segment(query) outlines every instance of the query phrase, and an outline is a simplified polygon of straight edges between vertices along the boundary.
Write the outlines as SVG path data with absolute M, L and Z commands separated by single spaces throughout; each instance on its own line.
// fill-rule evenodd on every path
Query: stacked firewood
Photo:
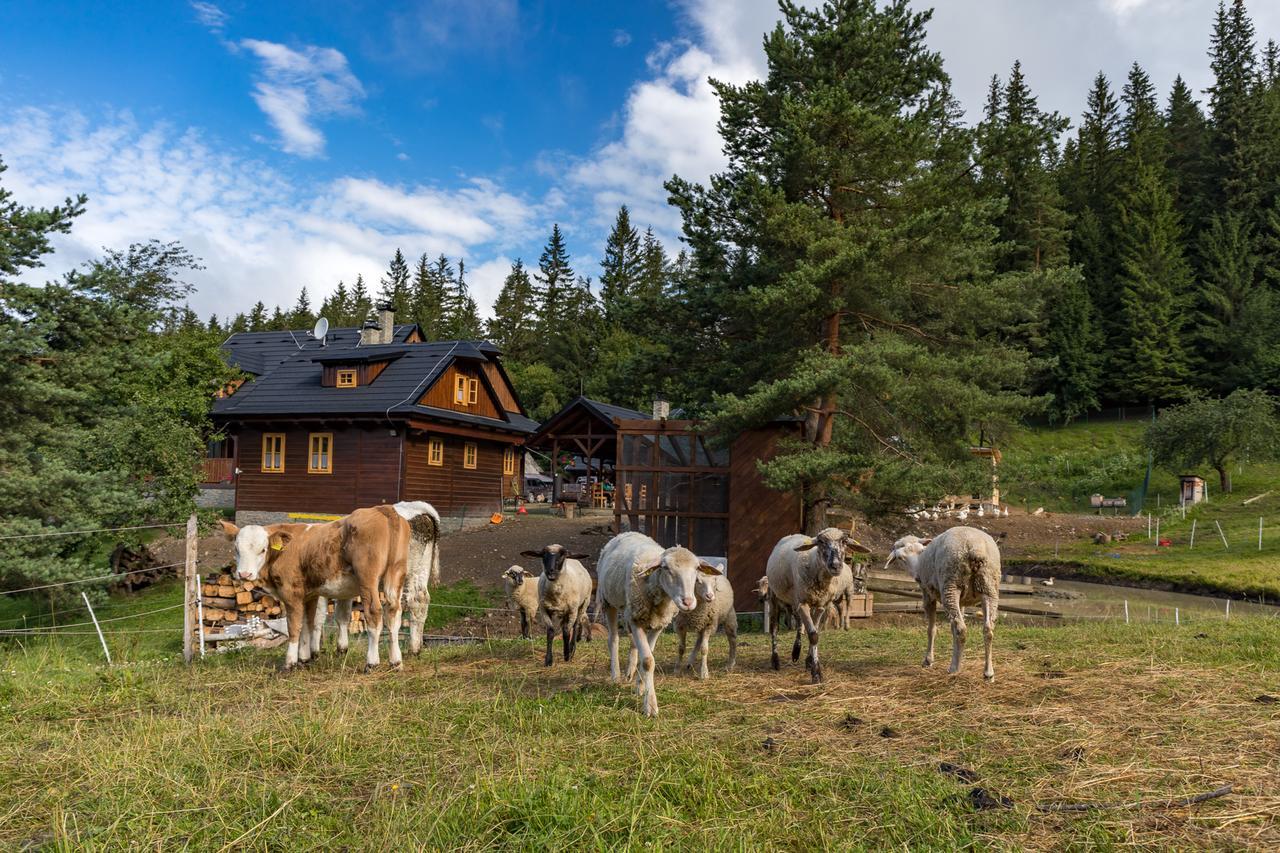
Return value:
M 237 579 L 227 571 L 204 577 L 201 589 L 204 627 L 206 634 L 216 634 L 224 631 L 228 626 L 245 623 L 255 616 L 263 620 L 279 618 L 283 615 L 280 603 L 254 582 Z M 353 607 L 351 631 L 364 631 L 362 605 L 357 598 Z M 330 602 L 327 609 L 331 616 L 334 611 L 334 604 Z
M 116 545 L 110 556 L 112 572 L 122 575 L 110 581 L 111 591 L 132 591 L 147 587 L 160 580 L 177 576 L 179 567 L 159 567 L 158 562 L 146 546 L 129 546 L 122 543 Z

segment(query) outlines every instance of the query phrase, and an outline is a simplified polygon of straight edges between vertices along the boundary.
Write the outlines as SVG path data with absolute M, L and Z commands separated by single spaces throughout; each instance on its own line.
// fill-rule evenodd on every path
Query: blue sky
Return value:
M 722 166 L 708 75 L 741 83 L 763 73 L 760 35 L 777 17 L 772 0 L 692 0 L 615 3 L 490 0 L 318 3 L 183 2 L 114 4 L 0 1 L 0 156 L 10 168 L 2 180 L 24 202 L 50 204 L 75 191 L 90 195 L 90 209 L 35 280 L 55 275 L 108 247 L 150 238 L 181 241 L 205 260 L 191 305 L 203 314 L 245 310 L 256 300 L 289 303 L 305 283 L 316 302 L 341 279 L 376 281 L 393 249 L 465 258 L 476 297 L 486 311 L 513 257 L 534 263 L 553 221 L 563 224 L 578 271 L 595 276 L 604 236 L 620 202 L 678 249 L 678 217 L 666 206 L 661 181 L 673 173 L 701 181 Z M 1209 83 L 1205 55 L 1215 0 L 938 0 L 930 44 L 942 51 L 966 109 L 977 112 L 989 77 L 1020 57 L 1042 105 L 1077 116 L 1090 79 L 1100 69 L 1117 81 L 1136 58 L 1164 91 L 1178 71 L 1200 89 Z M 1252 2 L 1260 37 L 1280 36 L 1280 4 Z

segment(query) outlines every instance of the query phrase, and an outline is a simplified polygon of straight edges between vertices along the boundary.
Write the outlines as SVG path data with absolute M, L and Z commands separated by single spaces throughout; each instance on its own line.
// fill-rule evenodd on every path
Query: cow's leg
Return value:
M 335 603 L 335 620 L 337 627 L 337 649 L 339 653 L 345 654 L 349 647 L 349 633 L 352 609 L 352 599 L 337 599 Z
M 725 623 L 725 632 L 728 642 L 729 650 L 729 654 L 726 672 L 732 672 L 736 666 L 737 644 L 737 617 L 736 612 L 732 608 L 727 615 L 727 620 Z
M 955 674 L 959 671 L 967 635 L 967 629 L 960 600 L 960 591 L 957 587 L 944 591 L 945 606 L 950 622 L 953 639 L 953 651 L 951 665 L 949 669 L 949 674 Z
M 619 630 L 618 625 L 618 614 L 615 608 L 605 605 L 602 609 L 602 614 L 607 632 L 607 651 L 609 659 L 610 673 L 610 680 L 615 683 L 620 682 L 620 671 L 618 649 Z
M 799 613 L 799 618 L 808 634 L 809 650 L 806 659 L 806 666 L 811 674 L 812 683 L 819 683 L 823 681 L 823 676 L 819 659 L 818 649 L 819 641 L 819 633 L 808 604 L 801 604 L 798 609 Z
M 395 588 L 387 593 L 387 616 L 389 635 L 389 663 L 392 668 L 400 668 L 402 664 L 402 657 L 400 631 L 402 624 L 403 614 L 401 588 Z
M 368 638 L 368 646 L 365 671 L 373 671 L 380 663 L 379 644 L 382 627 L 382 608 L 379 592 L 376 586 L 366 586 L 361 589 L 361 596 L 364 603 L 364 613 Z
M 286 618 L 288 640 L 287 641 L 284 669 L 289 670 L 298 665 L 300 650 L 299 646 L 306 620 L 306 608 L 305 603 L 291 597 L 281 602 Z
M 430 602 L 430 594 L 425 582 L 411 584 L 408 598 L 409 618 L 409 651 L 416 656 L 421 652 Z
M 638 626 L 632 628 L 633 646 L 639 658 L 639 665 L 636 675 L 636 691 L 642 699 L 642 713 L 648 717 L 655 717 L 659 714 L 653 682 L 653 675 L 655 667 L 655 662 L 646 632 Z
M 985 658 L 984 679 L 988 681 L 993 681 L 995 677 L 993 662 L 993 645 L 995 626 L 998 610 L 998 599 L 993 595 L 983 595 L 983 616 L 984 654 Z
M 778 613 L 775 612 L 772 619 L 766 613 L 766 621 L 770 636 L 771 648 L 771 666 L 776 671 L 780 669 L 780 661 L 778 651 Z
M 933 666 L 935 655 L 936 620 L 938 602 L 937 598 L 926 589 L 923 593 L 923 604 L 927 621 L 927 640 L 926 653 L 922 665 L 927 668 Z
M 311 621 L 310 642 L 311 658 L 318 658 L 322 646 L 323 632 L 323 627 L 327 617 L 328 600 L 323 596 L 318 596 L 314 607 Z

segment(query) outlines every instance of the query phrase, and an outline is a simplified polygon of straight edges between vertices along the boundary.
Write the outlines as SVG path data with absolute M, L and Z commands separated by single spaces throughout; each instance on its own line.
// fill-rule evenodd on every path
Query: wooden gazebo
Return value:
M 562 453 L 576 454 L 582 458 L 587 467 L 589 483 L 606 465 L 615 466 L 618 456 L 618 442 L 617 423 L 623 420 L 634 420 L 646 418 L 645 414 L 636 410 L 604 403 L 579 395 L 543 424 L 525 443 L 528 448 L 550 454 L 553 461 L 550 472 L 553 477 L 553 502 L 561 499 L 561 479 L 555 471 Z

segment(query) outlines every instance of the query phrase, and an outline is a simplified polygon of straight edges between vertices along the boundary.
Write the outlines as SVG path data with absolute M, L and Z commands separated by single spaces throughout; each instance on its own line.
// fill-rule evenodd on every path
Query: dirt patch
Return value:
M 571 551 L 589 555 L 589 560 L 582 561 L 593 574 L 597 555 L 612 535 L 609 529 L 612 518 L 603 516 L 570 519 L 548 516 L 527 515 L 508 518 L 500 524 L 449 533 L 442 539 L 441 562 L 442 581 L 446 584 L 466 580 L 482 586 L 501 586 L 500 574 L 513 564 L 520 564 L 537 573 L 541 573 L 534 560 L 520 555 L 522 550 L 537 550 L 547 544 L 559 543 Z

